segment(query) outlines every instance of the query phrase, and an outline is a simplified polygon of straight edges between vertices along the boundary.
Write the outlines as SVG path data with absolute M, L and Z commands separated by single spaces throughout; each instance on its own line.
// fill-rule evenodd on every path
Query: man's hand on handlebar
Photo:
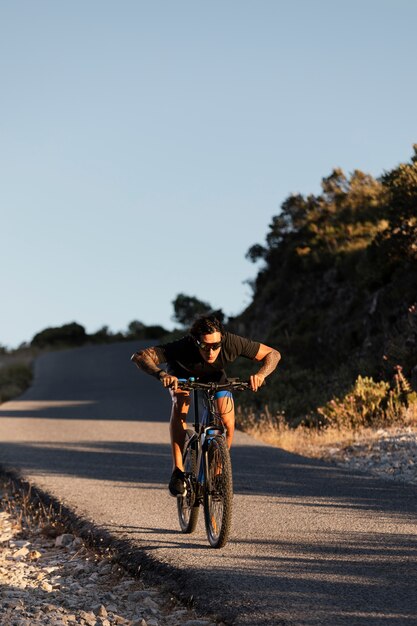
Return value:
M 264 383 L 264 379 L 265 380 L 263 376 L 258 374 L 256 374 L 250 376 L 250 384 L 252 391 L 256 392 Z
M 162 373 L 160 376 L 160 380 L 162 384 L 165 388 L 170 388 L 176 391 L 178 387 L 178 378 L 168 373 Z

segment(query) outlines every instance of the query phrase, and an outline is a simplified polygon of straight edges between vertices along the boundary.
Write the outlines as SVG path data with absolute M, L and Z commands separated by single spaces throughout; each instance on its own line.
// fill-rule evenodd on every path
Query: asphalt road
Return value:
M 179 533 L 175 500 L 169 496 L 166 485 L 171 471 L 168 431 L 169 398 L 158 382 L 139 372 L 128 360 L 137 344 L 124 343 L 50 353 L 37 359 L 34 384 L 20 399 L 0 406 L 0 464 L 18 469 L 31 483 L 63 502 L 69 509 L 130 547 L 133 560 L 142 557 L 161 565 L 158 572 L 166 577 L 167 586 L 193 596 L 199 609 L 240 625 L 400 626 L 417 624 L 417 554 L 416 525 L 417 501 L 415 488 L 348 471 L 261 444 L 238 432 L 232 454 L 235 492 L 233 529 L 230 542 L 223 550 L 211 550 L 206 540 L 202 511 L 195 535 Z

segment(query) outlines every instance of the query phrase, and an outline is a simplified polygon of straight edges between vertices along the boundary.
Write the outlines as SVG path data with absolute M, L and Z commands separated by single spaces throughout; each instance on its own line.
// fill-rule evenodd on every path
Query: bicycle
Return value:
M 250 390 L 250 383 L 234 379 L 225 384 L 215 383 L 202 383 L 195 379 L 179 379 L 179 389 L 193 392 L 194 400 L 194 429 L 187 429 L 183 452 L 183 456 L 186 491 L 185 495 L 176 497 L 180 527 L 183 533 L 192 533 L 196 527 L 200 505 L 203 504 L 205 524 L 208 540 L 212 548 L 221 548 L 226 544 L 230 531 L 232 515 L 233 486 L 231 461 L 225 435 L 226 431 L 217 408 L 215 394 L 220 391 Z M 204 409 L 200 419 L 199 394 L 203 399 Z

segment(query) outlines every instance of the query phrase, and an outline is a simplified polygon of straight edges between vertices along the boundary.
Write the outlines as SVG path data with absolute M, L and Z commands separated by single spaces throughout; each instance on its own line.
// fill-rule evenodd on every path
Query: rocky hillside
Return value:
M 406 377 L 416 386 L 417 378 L 417 146 L 410 162 L 400 165 L 377 179 L 356 170 L 348 177 L 338 169 L 322 181 L 322 193 L 317 196 L 291 195 L 282 205 L 280 214 L 273 218 L 264 244 L 255 244 L 248 252 L 248 259 L 261 264 L 253 285 L 253 303 L 231 323 L 235 330 L 263 340 L 279 348 L 284 358 L 274 380 L 258 401 L 279 405 L 291 419 L 300 419 L 336 395 L 345 394 L 359 375 L 390 381 L 399 366 Z

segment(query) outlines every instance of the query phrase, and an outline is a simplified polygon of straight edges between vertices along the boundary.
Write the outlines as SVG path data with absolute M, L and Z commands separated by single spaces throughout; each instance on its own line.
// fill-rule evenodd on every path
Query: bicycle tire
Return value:
M 207 453 L 207 472 L 204 496 L 204 507 L 205 523 L 207 535 L 211 547 L 216 548 L 221 548 L 226 544 L 230 532 L 232 517 L 233 493 L 232 468 L 229 451 L 225 439 L 221 436 L 216 436 L 209 443 Z
M 194 532 L 198 520 L 199 506 L 196 496 L 197 474 L 197 448 L 193 430 L 189 429 L 186 432 L 183 456 L 184 470 L 187 486 L 187 492 L 185 496 L 177 497 L 177 505 L 180 528 L 182 532 L 188 534 Z

